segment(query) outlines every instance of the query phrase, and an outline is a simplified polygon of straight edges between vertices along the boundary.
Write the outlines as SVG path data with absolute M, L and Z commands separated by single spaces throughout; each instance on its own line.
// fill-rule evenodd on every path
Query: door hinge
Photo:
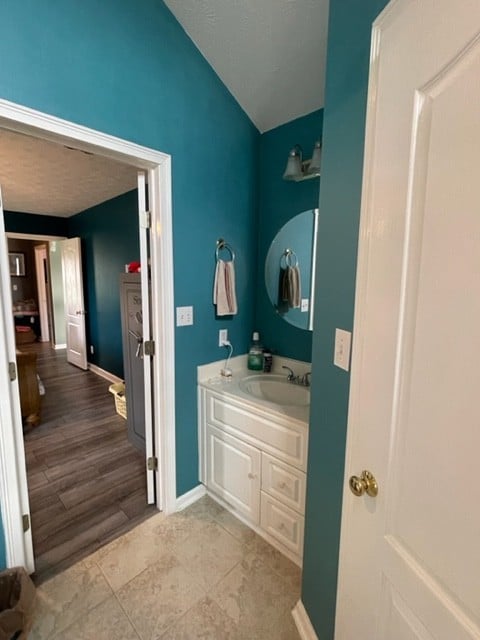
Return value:
M 152 340 L 148 340 L 143 343 L 144 355 L 149 356 L 151 357 L 155 355 L 155 342 Z
M 23 529 L 24 532 L 27 532 L 30 528 L 30 518 L 28 514 L 24 514 L 22 517 Z
M 145 211 L 140 214 L 140 224 L 141 228 L 149 229 L 151 226 L 151 215 L 149 211 Z
M 158 469 L 158 458 L 154 456 L 153 457 L 149 457 L 147 460 L 147 467 L 148 471 L 157 471 Z
M 9 373 L 10 381 L 14 381 L 17 379 L 16 366 L 14 362 L 9 362 Z

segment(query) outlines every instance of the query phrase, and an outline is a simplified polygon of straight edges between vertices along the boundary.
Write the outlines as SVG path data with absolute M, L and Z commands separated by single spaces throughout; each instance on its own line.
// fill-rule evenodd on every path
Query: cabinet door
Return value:
M 261 498 L 261 526 L 266 532 L 291 551 L 298 557 L 302 559 L 303 551 L 304 529 L 304 517 L 262 491 Z
M 211 425 L 207 423 L 207 487 L 237 510 L 254 524 L 259 524 L 260 516 L 260 485 L 261 455 L 260 451 L 236 438 L 225 433 Z
M 262 490 L 266 492 L 286 505 L 304 515 L 305 504 L 306 484 L 306 477 L 304 473 L 293 467 L 284 463 L 265 453 L 262 453 Z

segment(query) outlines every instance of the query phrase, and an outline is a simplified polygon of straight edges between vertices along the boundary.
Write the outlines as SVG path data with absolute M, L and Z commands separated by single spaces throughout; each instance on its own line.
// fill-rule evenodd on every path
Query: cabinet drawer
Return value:
M 304 518 L 299 514 L 262 491 L 261 496 L 261 527 L 281 544 L 300 557 L 302 557 L 303 551 L 304 525 Z
M 274 421 L 234 403 L 231 399 L 227 401 L 211 393 L 207 393 L 207 421 L 229 433 L 235 434 L 255 446 L 305 471 L 307 452 L 307 425 L 296 424 L 281 418 Z
M 268 454 L 262 453 L 262 490 L 266 492 L 281 502 L 304 515 L 305 504 L 306 482 L 306 475 L 301 471 L 274 458 Z
M 218 429 L 207 423 L 206 435 L 207 453 L 207 487 L 239 511 L 253 523 L 258 525 L 260 512 L 260 488 L 261 454 L 259 450 Z

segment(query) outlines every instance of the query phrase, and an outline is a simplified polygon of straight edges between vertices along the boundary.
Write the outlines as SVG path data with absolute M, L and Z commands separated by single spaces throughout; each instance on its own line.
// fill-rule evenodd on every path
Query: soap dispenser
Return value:
M 247 366 L 249 370 L 259 371 L 263 371 L 263 349 L 260 343 L 260 337 L 258 332 L 253 332 L 252 338 L 252 342 L 249 350 L 247 362 Z

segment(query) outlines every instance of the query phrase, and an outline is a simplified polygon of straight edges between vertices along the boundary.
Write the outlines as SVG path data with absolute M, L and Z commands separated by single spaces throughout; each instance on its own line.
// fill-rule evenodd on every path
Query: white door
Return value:
M 336 626 L 336 640 L 460 640 L 480 638 L 480 484 L 477 477 L 480 446 L 479 358 L 480 352 L 480 4 L 477 0 L 398 0 L 390 4 L 374 26 L 370 78 L 352 368 Z M 378 483 L 378 497 L 355 496 L 349 488 L 349 478 L 371 470 Z M 365 491 L 370 483 L 353 479 L 357 489 Z
M 153 427 L 154 421 L 152 396 L 153 382 L 152 369 L 154 353 L 154 343 L 151 328 L 151 312 L 150 267 L 150 215 L 147 211 L 147 191 L 146 176 L 144 172 L 137 172 L 140 242 L 141 282 L 142 300 L 143 346 L 144 386 L 145 410 L 145 443 L 146 465 L 147 495 L 147 504 L 155 504 L 155 474 L 158 464 L 158 456 L 154 457 L 153 436 Z M 153 195 L 149 196 L 150 203 Z
M 81 238 L 72 238 L 60 242 L 62 249 L 62 263 L 66 324 L 67 361 L 82 369 L 87 370 L 87 352 L 85 322 L 85 316 L 81 251 Z
M 45 245 L 37 245 L 35 248 L 35 255 L 36 275 L 38 298 L 38 305 L 40 317 L 40 329 L 41 335 L 38 341 L 47 342 L 50 338 L 48 314 L 48 303 L 47 288 L 48 284 L 47 279 L 47 253 Z
M 34 561 L 30 521 L 30 515 L 22 424 L 20 405 L 18 380 L 11 370 L 16 361 L 16 352 L 13 319 L 11 314 L 12 304 L 7 242 L 5 234 L 1 187 L 0 190 L 0 349 L 0 446 L 3 461 L 1 490 L 0 497 L 3 529 L 6 546 L 7 567 L 24 566 L 31 574 L 34 570 Z M 17 465 L 17 461 L 21 459 L 22 463 Z

